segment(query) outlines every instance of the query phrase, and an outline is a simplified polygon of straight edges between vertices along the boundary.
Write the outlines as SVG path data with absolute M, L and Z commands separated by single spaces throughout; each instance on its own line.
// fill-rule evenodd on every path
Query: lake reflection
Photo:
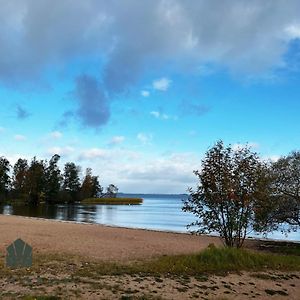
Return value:
M 46 205 L 32 206 L 18 205 L 14 206 L 8 205 L 2 206 L 0 213 L 7 215 L 16 215 L 51 219 L 71 221 L 111 225 L 136 228 L 142 228 L 186 232 L 186 225 L 192 221 L 193 217 L 189 214 L 181 211 L 182 203 L 182 196 L 158 197 L 152 197 L 145 197 L 143 204 L 139 205 L 83 205 L 79 204 L 71 205 Z
M 144 202 L 140 205 L 83 205 L 79 204 L 73 205 L 53 205 L 27 206 L 23 205 L 13 206 L 7 205 L 0 207 L 0 213 L 7 215 L 16 215 L 42 218 L 100 224 L 125 227 L 150 229 L 170 231 L 181 232 L 187 232 L 186 225 L 195 220 L 193 215 L 181 211 L 183 196 L 177 195 L 168 196 L 164 195 L 151 195 L 147 196 L 143 195 Z M 279 232 L 275 232 L 268 235 L 269 238 L 278 239 L 300 240 L 300 232 L 293 232 L 287 237 Z M 253 237 L 263 236 L 254 234 L 250 235 Z

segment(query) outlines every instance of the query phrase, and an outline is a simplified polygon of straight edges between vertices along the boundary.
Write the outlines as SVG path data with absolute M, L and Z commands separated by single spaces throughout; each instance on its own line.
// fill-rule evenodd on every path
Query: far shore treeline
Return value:
M 89 198 L 100 198 L 102 197 L 115 198 L 119 189 L 113 183 L 105 188 L 101 186 L 98 176 L 93 176 L 91 168 L 87 168 L 84 176 L 81 181 L 80 176 L 81 167 L 70 161 L 64 165 L 64 169 L 61 171 L 58 165 L 60 159 L 60 155 L 54 154 L 49 161 L 45 160 L 39 160 L 35 157 L 29 162 L 25 159 L 19 158 L 16 163 L 12 166 L 8 160 L 4 156 L 0 157 L 0 204 L 17 202 L 27 204 L 37 204 L 44 202 L 52 204 L 57 203 L 72 203 Z

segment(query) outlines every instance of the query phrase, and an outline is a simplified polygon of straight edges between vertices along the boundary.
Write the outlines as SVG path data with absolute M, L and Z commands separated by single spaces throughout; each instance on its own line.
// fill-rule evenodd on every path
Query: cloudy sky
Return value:
M 62 163 L 73 160 L 84 168 L 91 167 L 103 184 L 114 183 L 124 192 L 144 192 L 181 193 L 196 183 L 192 170 L 199 169 L 203 153 L 219 139 L 236 146 L 248 143 L 263 157 L 272 159 L 300 148 L 300 0 L 235 1 L 199 0 L 155 0 L 149 1 L 131 0 L 117 1 L 86 0 L 82 1 L 60 0 L 0 0 L 0 101 L 0 155 L 6 156 L 12 164 L 20 157 L 31 159 L 34 155 L 44 160 L 56 153 L 61 155 Z

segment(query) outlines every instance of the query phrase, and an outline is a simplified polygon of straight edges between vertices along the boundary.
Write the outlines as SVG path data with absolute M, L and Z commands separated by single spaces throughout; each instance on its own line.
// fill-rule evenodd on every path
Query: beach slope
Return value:
M 82 256 L 91 259 L 111 261 L 123 261 L 144 259 L 162 255 L 185 254 L 198 252 L 204 249 L 211 243 L 220 244 L 220 240 L 218 238 L 206 236 L 196 236 L 188 234 L 173 233 L 154 231 L 113 227 L 91 224 L 80 224 L 72 222 L 68 222 L 13 216 L 0 215 L 0 226 L 1 230 L 0 239 L 0 245 L 1 257 L 5 252 L 5 248 L 16 239 L 20 238 L 33 247 L 33 254 L 38 253 L 63 253 Z

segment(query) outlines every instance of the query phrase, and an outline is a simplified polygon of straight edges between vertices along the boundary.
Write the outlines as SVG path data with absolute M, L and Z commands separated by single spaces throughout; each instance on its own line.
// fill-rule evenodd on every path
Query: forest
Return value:
M 118 189 L 113 183 L 105 188 L 101 186 L 98 176 L 94 176 L 91 168 L 87 168 L 82 179 L 80 177 L 81 171 L 81 167 L 72 162 L 66 162 L 62 172 L 59 167 L 60 155 L 54 154 L 49 161 L 45 160 L 38 160 L 35 156 L 29 163 L 27 159 L 19 158 L 16 163 L 12 166 L 6 157 L 0 157 L 0 203 L 17 203 L 32 204 L 36 205 L 42 202 L 51 204 L 60 203 L 74 203 L 89 198 L 106 196 L 112 198 L 116 197 Z

